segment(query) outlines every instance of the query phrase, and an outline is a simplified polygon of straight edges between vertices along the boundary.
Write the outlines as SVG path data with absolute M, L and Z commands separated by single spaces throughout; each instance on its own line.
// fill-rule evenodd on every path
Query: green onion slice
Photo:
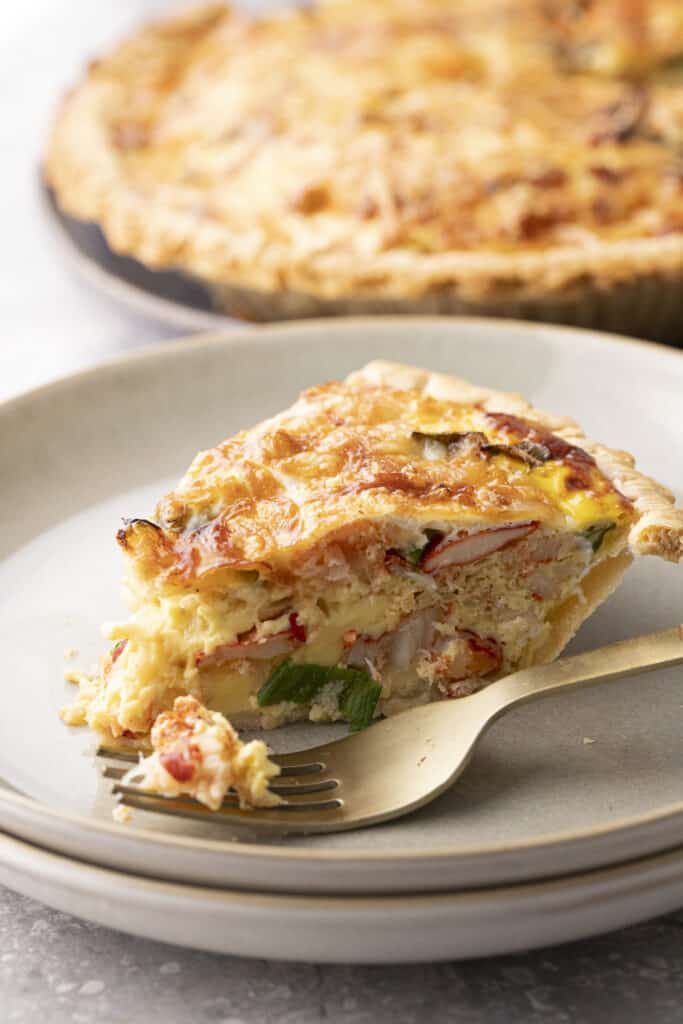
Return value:
M 589 542 L 594 552 L 598 551 L 607 533 L 616 527 L 616 523 L 611 521 L 594 524 L 581 532 L 581 536 Z
M 287 701 L 299 704 L 310 704 L 326 685 L 336 682 L 344 684 L 339 696 L 339 708 L 349 720 L 351 731 L 359 731 L 371 723 L 382 688 L 366 671 L 338 666 L 326 666 L 310 663 L 296 663 L 289 658 L 276 667 L 257 694 L 258 705 L 264 707 Z

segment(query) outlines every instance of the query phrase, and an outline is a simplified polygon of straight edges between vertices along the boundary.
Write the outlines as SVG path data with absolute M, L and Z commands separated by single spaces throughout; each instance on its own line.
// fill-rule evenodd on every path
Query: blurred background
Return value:
M 66 5 L 55 0 L 32 0 L 3 6 L 0 46 L 0 149 L 3 161 L 0 194 L 0 216 L 3 227 L 3 243 L 0 261 L 0 305 L 3 311 L 3 342 L 0 346 L 0 400 L 130 349 L 187 332 L 107 298 L 76 271 L 67 254 L 42 190 L 39 169 L 49 126 L 65 91 L 79 80 L 88 62 L 107 50 L 144 21 L 188 6 L 171 0 L 120 0 L 100 3 L 72 0 Z M 279 0 L 241 5 L 247 10 L 276 9 L 287 5 Z
M 2 268 L 0 275 L 0 305 L 3 311 L 3 342 L 0 346 L 0 399 L 142 344 L 155 341 L 174 333 L 168 327 L 131 314 L 122 305 L 106 300 L 73 272 L 58 241 L 40 186 L 39 167 L 47 131 L 59 98 L 78 78 L 85 64 L 145 18 L 167 11 L 171 5 L 163 0 L 128 0 L 100 3 L 72 0 L 67 5 L 50 0 L 31 0 L 25 3 L 5 5 L 0 53 L 0 134 L 3 165 L 0 193 L 0 215 L 3 227 Z
M 34 0 L 8 6 L 3 16 L 0 129 L 4 159 L 0 203 L 4 232 L 3 263 L 0 284 L 6 341 L 0 348 L 0 398 L 132 348 L 218 323 L 217 314 L 210 312 L 196 285 L 186 281 L 176 298 L 187 305 L 184 314 L 165 316 L 154 292 L 170 287 L 161 277 L 158 287 L 141 265 L 113 257 L 104 276 L 98 268 L 96 230 L 73 223 L 66 233 L 41 184 L 39 169 L 50 124 L 66 91 L 80 80 L 88 63 L 146 21 L 188 6 L 171 0 L 125 0 L 96 4 L 75 0 L 65 6 L 52 0 Z M 643 0 L 601 0 L 595 7 L 635 14 L 636 20 L 647 7 Z M 592 5 L 548 1 L 555 19 L 581 17 Z M 683 24 L 683 17 L 672 0 L 662 0 L 661 36 L 665 18 Z M 237 4 L 248 11 L 270 11 L 289 6 L 281 0 Z M 683 133 L 683 113 L 672 107 L 663 133 Z M 131 267 L 139 275 L 137 296 L 125 283 Z M 654 316 L 660 305 L 656 291 L 645 297 Z M 604 115 L 619 119 L 621 111 L 605 109 Z M 644 334 L 641 315 L 632 333 Z M 677 307 L 678 297 L 669 290 L 667 301 Z M 604 319 L 597 315 L 592 325 L 604 328 Z M 629 330 L 628 320 L 617 329 Z

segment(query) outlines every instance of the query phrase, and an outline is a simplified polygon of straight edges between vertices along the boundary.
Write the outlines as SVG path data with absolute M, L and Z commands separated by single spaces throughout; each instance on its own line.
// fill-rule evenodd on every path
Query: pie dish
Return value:
M 571 5 L 540 0 L 369 0 L 331 0 L 318 6 L 255 19 L 215 3 L 146 27 L 92 66 L 61 107 L 48 145 L 44 172 L 63 212 L 100 225 L 111 247 L 154 268 L 177 268 L 207 284 L 221 310 L 259 320 L 336 313 L 387 312 L 471 312 L 588 324 L 652 337 L 673 334 L 680 320 L 683 253 L 683 84 L 678 57 L 683 51 L 683 14 L 678 0 L 603 0 Z
M 614 590 L 635 554 L 653 554 L 675 562 L 683 555 L 683 515 L 666 489 L 638 472 L 630 455 L 587 440 L 575 422 L 540 412 L 519 396 L 474 386 L 458 378 L 377 360 L 345 380 L 309 388 L 289 410 L 197 456 L 179 485 L 158 504 L 154 519 L 128 519 L 117 535 L 130 569 L 123 593 L 132 613 L 130 620 L 107 628 L 113 646 L 93 676 L 75 674 L 79 697 L 61 713 L 68 724 L 87 724 L 104 736 L 144 742 L 158 715 L 187 695 L 240 724 L 272 727 L 300 719 L 349 721 L 353 730 L 365 727 L 376 714 L 390 714 L 430 700 L 459 697 L 514 669 L 554 659 L 598 604 Z

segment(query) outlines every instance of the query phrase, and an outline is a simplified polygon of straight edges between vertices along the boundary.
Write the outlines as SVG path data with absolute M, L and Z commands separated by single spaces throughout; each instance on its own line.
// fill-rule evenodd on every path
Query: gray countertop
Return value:
M 7 891 L 0 893 L 0 1020 L 5 1024 L 138 1024 L 323 1024 L 522 1024 L 679 1024 L 683 1017 L 683 912 L 604 937 L 522 955 L 459 963 L 375 967 L 292 965 L 199 953 L 131 937 L 77 920 Z
M 210 1022 L 217 1024 L 303 1024 L 329 1021 L 365 1024 L 456 1021 L 465 1024 L 505 1022 L 641 1022 L 678 1024 L 683 1018 L 683 912 L 591 941 L 520 956 L 458 964 L 387 967 L 321 967 L 248 961 L 194 952 L 130 937 L 80 921 L 0 888 L 0 1024 L 67 1024 Z M 140 18 L 173 6 L 162 0 L 103 0 L 96 4 L 83 1 L 27 0 L 3 12 L 0 72 L 6 86 L 0 93 L 0 140 L 3 156 L 0 200 L 4 237 L 0 289 L 4 322 L 0 359 L 0 397 L 7 397 L 55 377 L 169 335 L 168 327 L 142 319 L 94 294 L 62 264 L 36 187 L 38 157 L 54 101 L 85 61 Z

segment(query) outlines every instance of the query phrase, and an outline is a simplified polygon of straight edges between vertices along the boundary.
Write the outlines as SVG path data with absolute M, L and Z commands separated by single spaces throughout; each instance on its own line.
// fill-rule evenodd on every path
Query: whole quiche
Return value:
M 205 284 L 219 309 L 257 319 L 340 313 L 407 312 L 469 312 L 542 318 L 665 337 L 674 335 L 683 309 L 683 4 L 678 0 L 331 0 L 258 18 L 214 3 L 145 27 L 91 67 L 67 97 L 54 123 L 45 160 L 45 175 L 63 212 L 99 225 L 112 248 L 154 268 L 177 269 Z

